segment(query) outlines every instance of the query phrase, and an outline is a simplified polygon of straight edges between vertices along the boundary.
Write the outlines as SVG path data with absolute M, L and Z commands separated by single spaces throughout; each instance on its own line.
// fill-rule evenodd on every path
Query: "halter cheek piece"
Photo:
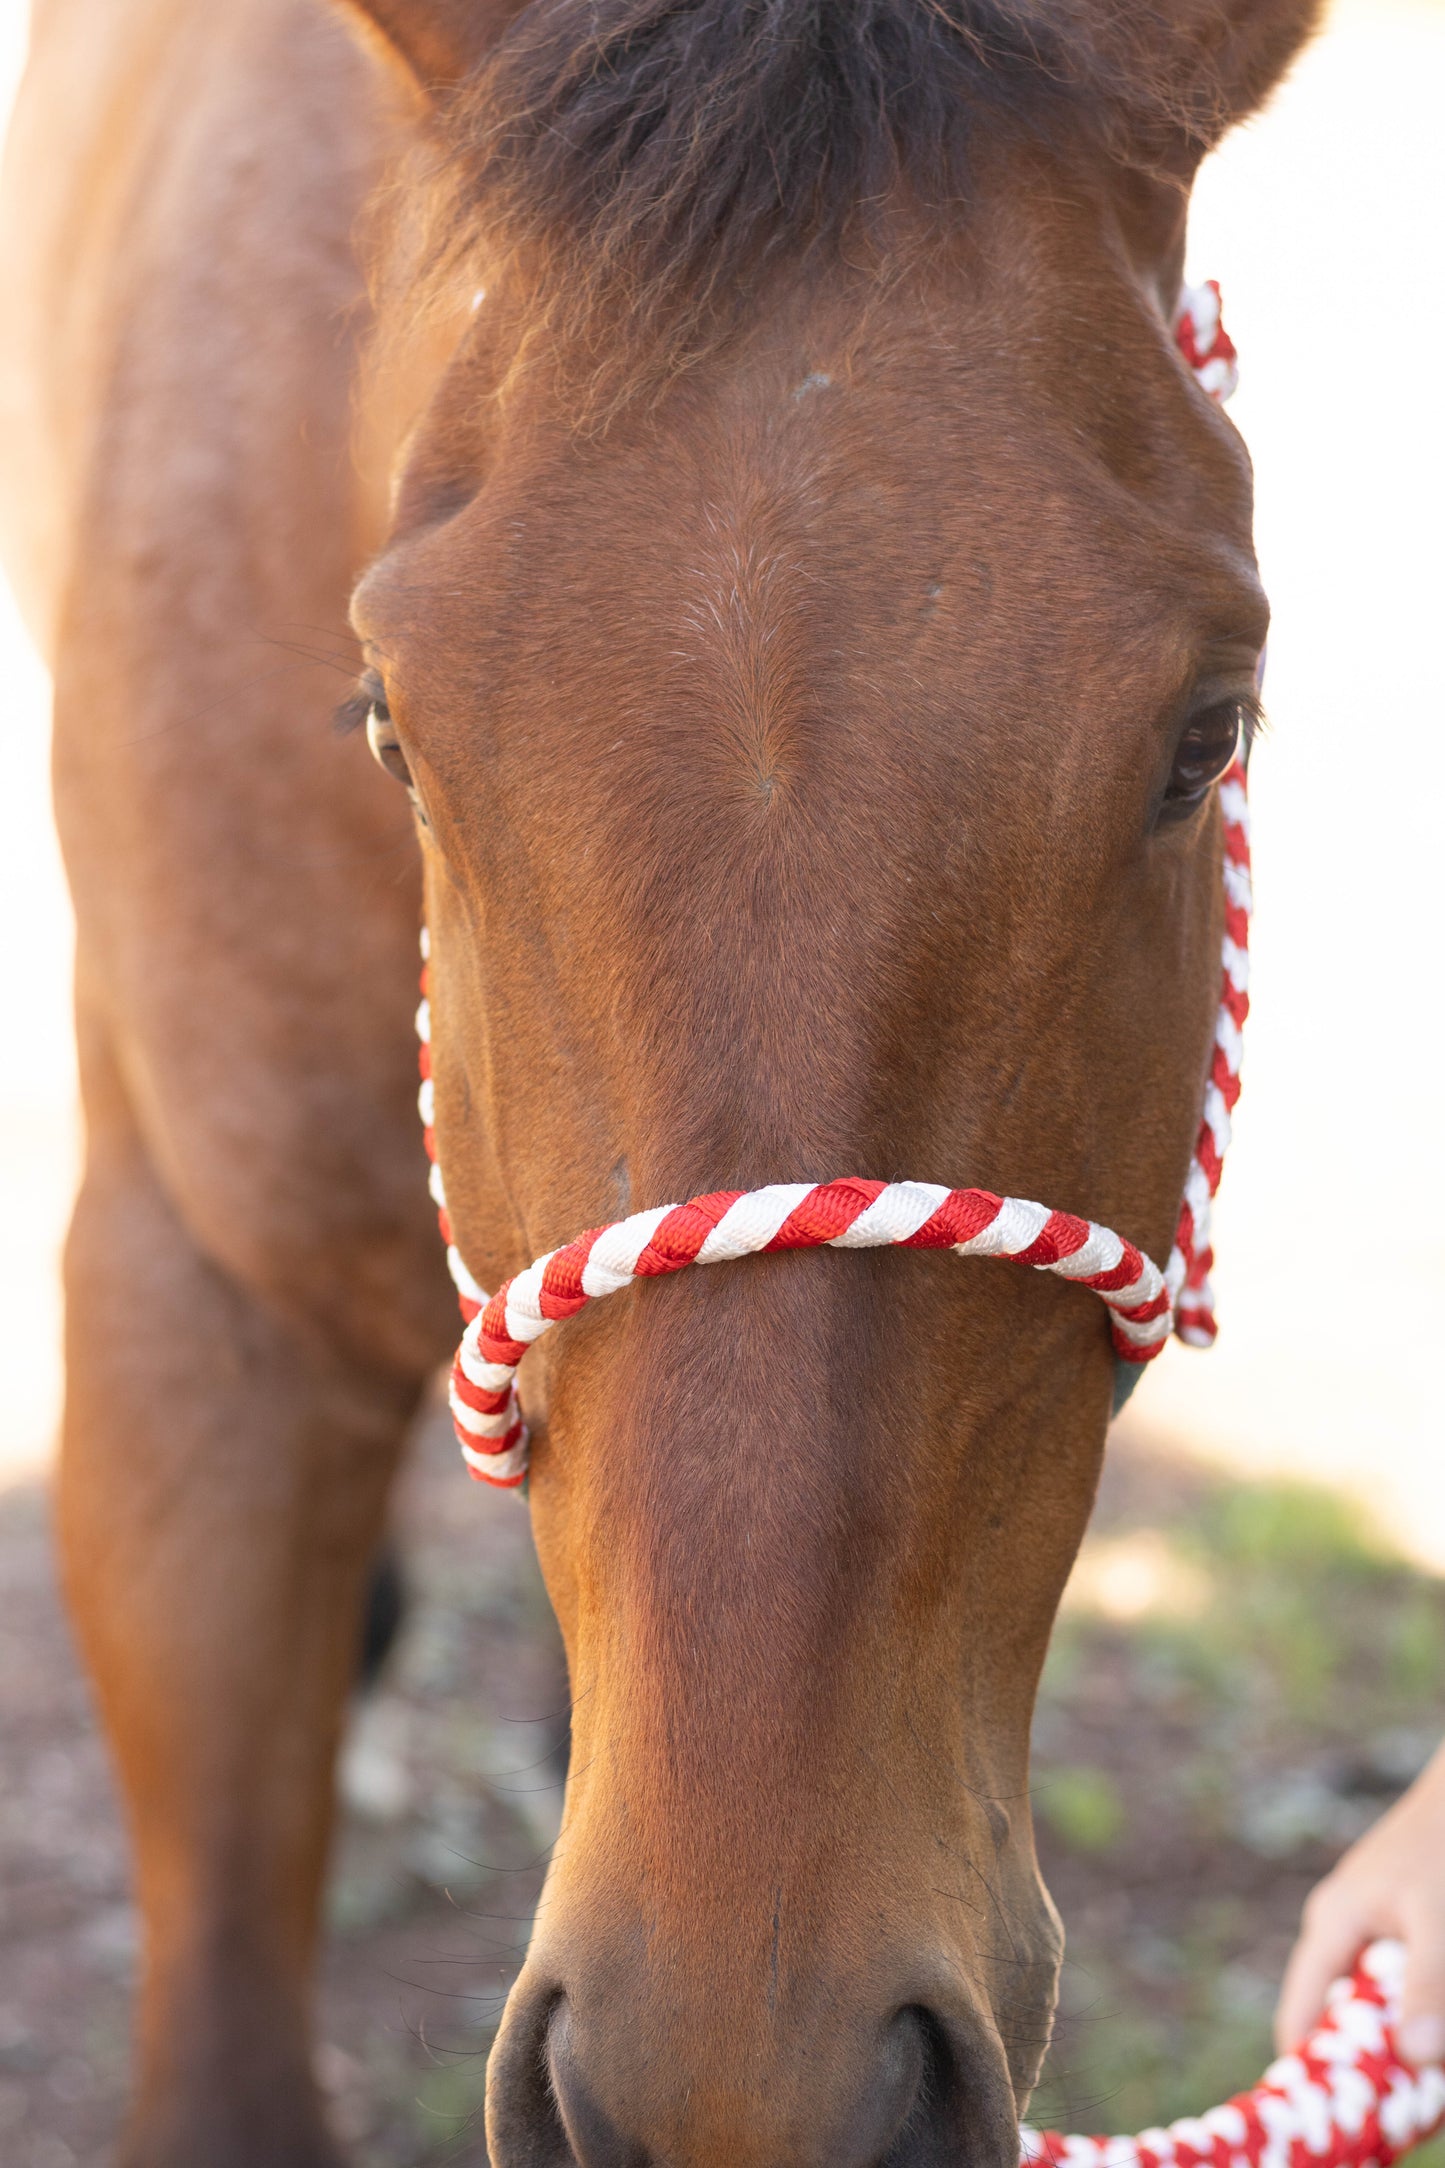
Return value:
M 763 1252 L 816 1246 L 950 1248 L 959 1256 L 993 1256 L 1043 1270 L 1093 1290 L 1107 1306 L 1116 1361 L 1115 1410 L 1173 1331 L 1190 1344 L 1207 1347 L 1216 1336 L 1208 1227 L 1239 1087 L 1242 1026 L 1246 1015 L 1250 886 L 1245 766 L 1237 759 L 1221 783 L 1225 923 L 1221 996 L 1201 1124 L 1190 1165 L 1173 1249 L 1165 1270 L 1112 1230 L 1029 1201 L 920 1183 L 846 1179 L 820 1184 L 778 1184 L 748 1192 L 717 1192 L 637 1214 L 587 1234 L 536 1261 L 489 1298 L 473 1279 L 453 1242 L 435 1139 L 425 932 L 422 1000 L 417 1016 L 422 1078 L 419 1104 L 448 1261 L 467 1325 L 451 1373 L 450 1403 L 463 1456 L 472 1476 L 499 1487 L 518 1487 L 527 1471 L 527 1434 L 516 1389 L 516 1369 L 534 1339 L 590 1302 L 643 1278 Z M 1207 395 L 1222 401 L 1237 382 L 1235 350 L 1222 326 L 1217 286 L 1188 290 L 1175 328 L 1178 347 Z
M 452 1239 L 435 1139 L 425 932 L 421 1007 L 417 1015 L 422 1077 L 420 1104 L 435 1200 L 466 1327 L 452 1371 L 450 1401 L 462 1453 L 474 1477 L 510 1489 L 526 1479 L 527 1435 L 516 1392 L 516 1370 L 529 1345 L 552 1325 L 639 1278 L 767 1251 L 816 1246 L 950 1248 L 958 1255 L 1006 1258 L 1091 1288 L 1108 1308 L 1117 1369 L 1116 1408 L 1172 1332 L 1197 1347 L 1215 1339 L 1209 1223 L 1236 1100 L 1247 997 L 1250 867 L 1245 771 L 1237 759 L 1220 784 L 1225 922 L 1221 997 L 1201 1122 L 1184 1191 L 1175 1243 L 1165 1271 L 1118 1234 L 1072 1215 L 982 1191 L 857 1179 L 716 1193 L 630 1216 L 542 1257 L 489 1298 L 472 1278 Z M 1394 2040 L 1406 1954 L 1400 1943 L 1378 1942 L 1365 1951 L 1352 1978 L 1335 1982 L 1324 2017 L 1300 2050 L 1273 2063 L 1258 2086 L 1208 2113 L 1133 2137 L 1079 2137 L 1021 2129 L 1021 2168 L 1387 2168 L 1445 2122 L 1445 2068 L 1404 2064 Z M 1175 330 L 1178 347 L 1206 395 L 1222 402 L 1236 386 L 1236 352 L 1221 324 L 1218 287 L 1186 290 Z

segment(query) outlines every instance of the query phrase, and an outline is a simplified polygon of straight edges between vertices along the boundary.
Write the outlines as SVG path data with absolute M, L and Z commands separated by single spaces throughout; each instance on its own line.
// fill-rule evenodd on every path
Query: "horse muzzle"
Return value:
M 997 2037 L 974 2013 L 909 2001 L 870 2015 L 847 2007 L 843 1994 L 820 2003 L 813 2025 L 758 2032 L 717 2052 L 729 2030 L 725 2006 L 687 2012 L 665 1978 L 652 1983 L 641 2003 L 629 1989 L 568 1992 L 555 1984 L 529 1984 L 524 1974 L 507 2014 L 489 2069 L 487 2123 L 492 2168 L 945 2168 L 1013 2168 L 1019 2156 L 1014 2097 Z

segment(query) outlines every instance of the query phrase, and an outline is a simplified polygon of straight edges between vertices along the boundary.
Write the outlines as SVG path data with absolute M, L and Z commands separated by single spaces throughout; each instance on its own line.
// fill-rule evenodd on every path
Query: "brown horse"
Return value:
M 425 1190 L 410 1033 L 421 881 L 433 934 L 438 1127 L 461 1251 L 487 1285 L 588 1225 L 710 1188 L 853 1174 L 985 1185 L 1092 1215 L 1165 1255 L 1197 1121 L 1217 984 L 1220 832 L 1213 782 L 1247 709 L 1264 631 L 1244 452 L 1171 348 L 1189 184 L 1202 151 L 1264 96 L 1310 26 L 1312 0 L 358 0 L 349 29 L 317 0 L 44 0 L 8 160 L 8 555 L 56 674 L 57 804 L 76 900 L 88 1164 L 69 1251 L 70 1389 L 59 1509 L 70 1594 L 127 1793 L 148 1939 L 129 2168 L 316 2168 L 336 2160 L 308 2074 L 308 1980 L 357 1612 L 407 1421 L 457 1329 Z M 1010 2159 L 1048 2030 L 1061 1935 L 1035 1868 L 1027 1798 L 1029 1708 L 1054 1609 L 1089 1510 L 1110 1406 L 1111 1355 L 1096 1299 L 1041 1277 L 922 1253 L 776 1255 L 638 1288 L 555 1332 L 531 1359 L 535 1533 L 567 1645 L 576 1711 L 564 1834 L 488 2075 L 487 2138 L 496 2167 L 836 2168 Z M 354 604 L 374 746 L 404 794 L 331 728 L 333 673 L 293 647 L 350 655 L 346 595 L 376 551 Z M 353 231 L 383 179 L 375 360 Z

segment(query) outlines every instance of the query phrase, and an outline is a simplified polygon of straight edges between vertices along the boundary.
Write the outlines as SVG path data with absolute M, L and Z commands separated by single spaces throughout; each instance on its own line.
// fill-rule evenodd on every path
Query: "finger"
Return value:
M 1414 2065 L 1445 2062 L 1445 1917 L 1410 1923 L 1406 1966 L 1397 2039 L 1403 2057 Z
M 1336 1979 L 1349 1973 L 1369 1934 L 1353 1912 L 1318 1909 L 1308 1915 L 1287 1966 L 1275 2019 L 1275 2042 L 1281 2053 L 1292 2051 L 1303 2042 L 1323 2012 L 1327 1990 Z

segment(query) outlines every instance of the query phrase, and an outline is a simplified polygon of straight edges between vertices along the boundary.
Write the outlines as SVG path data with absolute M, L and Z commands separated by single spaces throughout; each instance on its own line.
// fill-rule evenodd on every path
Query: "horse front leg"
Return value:
M 126 2168 L 335 2168 L 341 2156 L 326 2128 L 310 2069 L 309 1986 L 332 1808 L 334 1759 L 355 1663 L 367 1571 L 381 1533 L 387 1491 L 423 1379 L 373 1372 L 274 1312 L 209 1259 L 193 1241 L 114 1090 L 90 1091 L 90 1153 L 67 1256 L 69 1388 L 59 1493 L 59 1522 L 67 1590 L 119 1770 L 132 1829 L 145 1936 L 138 2093 L 121 2158 Z

